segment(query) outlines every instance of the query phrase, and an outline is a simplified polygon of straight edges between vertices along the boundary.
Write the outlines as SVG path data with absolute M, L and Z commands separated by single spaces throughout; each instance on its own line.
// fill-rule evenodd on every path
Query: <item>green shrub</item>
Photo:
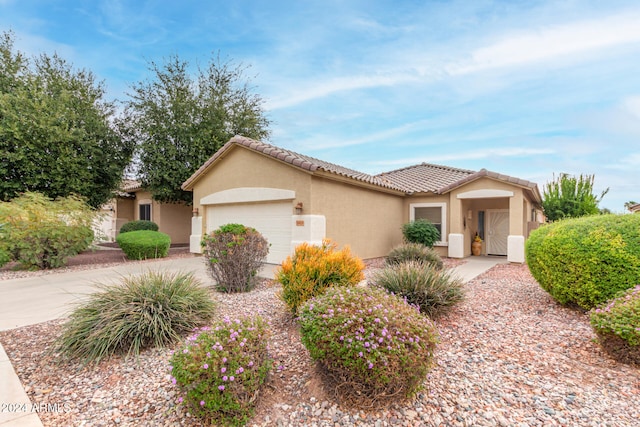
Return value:
M 604 350 L 610 354 L 616 359 L 626 363 L 632 363 L 640 365 L 640 285 L 628 290 L 600 307 L 590 311 L 590 322 Z
M 116 239 L 117 244 L 124 252 L 128 259 L 137 260 L 156 258 L 162 258 L 167 256 L 171 242 L 170 237 L 166 234 L 160 232 L 148 230 L 138 230 L 119 234 Z
M 190 273 L 149 272 L 141 275 L 125 277 L 119 285 L 98 285 L 99 292 L 91 295 L 88 300 L 73 311 L 64 326 L 61 335 L 56 342 L 55 348 L 63 357 L 83 359 L 88 362 L 98 362 L 115 354 L 138 355 L 141 349 L 151 346 L 160 347 L 179 340 L 182 335 L 209 321 L 213 316 L 215 306 L 206 288 Z
M 375 405 L 411 397 L 422 388 L 427 373 L 433 364 L 433 357 L 437 341 L 437 329 L 429 318 L 420 314 L 417 310 L 398 297 L 387 293 L 382 290 L 365 287 L 348 288 L 330 288 L 322 295 L 306 302 L 300 309 L 301 340 L 309 351 L 312 358 L 320 364 L 329 379 L 328 383 L 336 388 L 337 395 L 356 403 Z
M 386 258 L 386 265 L 393 265 L 409 261 L 418 261 L 430 265 L 434 268 L 440 270 L 444 267 L 443 262 L 439 254 L 432 248 L 419 243 L 404 243 L 392 249 Z
M 134 231 L 145 230 L 158 231 L 159 229 L 158 225 L 154 222 L 146 220 L 136 220 L 125 223 L 121 226 L 119 234 Z
M 526 261 L 532 275 L 543 288 L 562 304 L 577 305 L 585 309 L 590 309 L 611 299 L 619 292 L 633 287 L 640 282 L 640 215 L 599 215 L 595 216 L 563 220 L 544 226 L 532 232 L 526 243 Z
M 431 317 L 439 315 L 447 311 L 455 304 L 464 299 L 464 290 L 462 281 L 445 270 L 438 270 L 427 264 L 417 261 L 408 261 L 386 267 L 376 272 L 370 280 L 373 285 L 383 288 L 392 293 L 405 298 L 408 303 L 419 306 L 421 312 Z
M 436 242 L 440 240 L 440 233 L 433 223 L 424 219 L 419 219 L 402 225 L 402 229 L 403 235 L 406 241 L 412 243 L 417 243 L 422 244 L 428 247 L 432 247 Z
M 196 331 L 171 358 L 171 381 L 179 386 L 184 396 L 184 401 L 191 413 L 204 420 L 206 425 L 244 425 L 252 415 L 258 394 L 272 364 L 267 351 L 267 331 L 265 323 L 259 316 L 252 319 L 233 320 L 226 319 L 213 325 Z
M 289 256 L 275 272 L 276 281 L 282 284 L 281 298 L 293 314 L 297 314 L 298 308 L 307 300 L 322 293 L 325 289 L 335 286 L 354 286 L 364 279 L 364 263 L 359 258 L 352 256 L 349 246 L 337 251 L 337 244 L 326 238 L 321 246 L 304 243 L 295 248 L 294 256 Z
M 202 242 L 204 256 L 207 261 L 208 272 L 215 282 L 218 290 L 226 292 L 244 292 L 255 288 L 257 274 L 269 252 L 269 243 L 256 229 L 239 224 L 226 224 L 205 237 Z
M 97 214 L 81 199 L 73 196 L 59 199 L 53 201 L 38 193 L 25 193 L 19 197 L 9 202 L 0 202 L 0 217 L 2 244 L 2 249 L 9 255 L 10 259 L 18 262 L 23 268 L 34 269 L 58 268 L 64 266 L 69 258 L 87 249 L 94 239 L 94 235 L 91 226 Z
M 6 250 L 0 248 L 0 267 L 4 266 L 7 263 L 11 260 L 11 258 L 9 254 Z

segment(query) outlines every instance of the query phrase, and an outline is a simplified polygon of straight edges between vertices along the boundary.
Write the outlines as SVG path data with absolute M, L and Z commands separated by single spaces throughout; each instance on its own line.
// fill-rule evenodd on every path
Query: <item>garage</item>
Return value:
M 267 262 L 273 264 L 279 264 L 291 253 L 292 231 L 292 215 L 293 207 L 290 194 L 287 194 L 287 200 L 264 200 L 258 201 L 253 200 L 249 203 L 230 203 L 230 197 L 221 197 L 219 192 L 214 199 L 209 198 L 206 208 L 206 230 L 207 234 L 228 223 L 237 223 L 252 227 L 261 233 L 270 244 Z M 237 188 L 233 200 L 245 199 L 249 197 L 239 197 Z M 262 188 L 262 199 L 266 194 Z M 229 196 L 229 192 L 225 192 L 225 196 Z

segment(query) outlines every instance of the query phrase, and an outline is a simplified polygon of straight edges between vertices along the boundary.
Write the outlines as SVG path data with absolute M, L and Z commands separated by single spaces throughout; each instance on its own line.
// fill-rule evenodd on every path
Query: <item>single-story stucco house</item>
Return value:
M 173 244 L 188 244 L 190 240 L 192 207 L 182 203 L 162 203 L 152 200 L 151 193 L 143 188 L 140 182 L 136 180 L 124 180 L 120 189 L 116 193 L 116 197 L 102 207 L 103 217 L 103 223 L 101 227 L 108 240 L 114 241 L 122 225 L 132 220 L 149 220 L 158 224 L 160 231 L 169 235 Z
M 640 203 L 638 203 L 633 205 L 632 205 L 628 207 L 629 211 L 633 213 L 640 213 Z
M 391 249 L 402 242 L 402 225 L 415 219 L 427 218 L 439 228 L 442 238 L 435 246 L 442 256 L 461 258 L 471 255 L 471 242 L 477 232 L 483 239 L 483 255 L 505 255 L 510 262 L 522 263 L 525 259 L 525 238 L 543 220 L 540 193 L 535 183 L 485 170 L 473 171 L 424 163 L 376 175 L 369 175 L 248 138 L 236 135 L 200 167 L 181 187 L 193 193 L 193 217 L 191 221 L 191 252 L 200 253 L 202 236 L 227 223 L 241 223 L 255 228 L 265 236 L 271 245 L 267 262 L 278 264 L 301 242 L 321 242 L 323 238 L 329 238 L 341 245 L 348 244 L 356 255 L 364 259 L 386 256 Z

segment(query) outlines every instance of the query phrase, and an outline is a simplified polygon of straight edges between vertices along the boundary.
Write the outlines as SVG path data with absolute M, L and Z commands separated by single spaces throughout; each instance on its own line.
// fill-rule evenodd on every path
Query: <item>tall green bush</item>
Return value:
M 126 255 L 128 259 L 139 260 L 145 259 L 160 258 L 167 257 L 171 241 L 170 236 L 164 233 L 150 230 L 137 230 L 119 234 L 116 239 L 116 242 Z
M 532 232 L 526 243 L 526 262 L 533 276 L 543 288 L 562 304 L 577 305 L 585 309 L 590 309 L 611 299 L 619 292 L 633 287 L 640 283 L 640 215 L 598 215 L 573 219 L 562 220 L 542 227 Z
M 440 232 L 433 223 L 425 219 L 419 219 L 402 225 L 403 236 L 407 242 L 416 243 L 431 247 L 440 239 Z
M 226 224 L 204 237 L 202 242 L 204 255 L 209 274 L 214 280 L 218 290 L 226 292 L 244 292 L 253 289 L 256 283 L 257 274 L 268 254 L 269 245 L 266 239 L 256 229 L 240 224 Z
M 65 265 L 68 258 L 86 250 L 94 239 L 92 224 L 97 214 L 81 198 L 73 196 L 52 200 L 42 194 L 27 192 L 9 202 L 0 202 L 0 249 L 9 254 L 10 259 L 17 261 L 23 268 L 36 269 L 58 268 Z

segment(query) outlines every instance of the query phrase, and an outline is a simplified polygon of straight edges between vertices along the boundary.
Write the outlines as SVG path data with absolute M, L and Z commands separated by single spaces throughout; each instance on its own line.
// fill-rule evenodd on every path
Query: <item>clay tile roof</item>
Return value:
M 474 174 L 474 171 L 426 163 L 419 164 L 380 174 L 375 177 L 388 182 L 395 186 L 403 188 L 406 192 L 415 193 L 439 193 L 442 188 L 453 184 Z
M 469 170 L 425 163 L 407 167 L 375 175 L 371 175 L 301 154 L 282 148 L 241 136 L 235 136 L 211 157 L 187 180 L 182 184 L 182 188 L 186 190 L 191 189 L 191 185 L 217 160 L 225 155 L 228 150 L 235 145 L 242 146 L 310 172 L 323 171 L 365 183 L 405 193 L 428 193 L 443 194 L 467 183 L 483 177 L 487 177 L 528 188 L 537 200 L 541 200 L 536 183 L 482 169 L 478 172 Z
M 241 136 L 235 136 L 202 165 L 188 180 L 183 183 L 182 188 L 186 189 L 212 164 L 234 145 L 240 145 L 292 165 L 311 172 L 324 171 L 366 183 L 398 191 L 404 191 L 404 189 L 374 176 L 301 154 L 282 148 Z
M 501 181 L 508 182 L 522 187 L 526 187 L 537 193 L 537 184 L 526 180 L 490 171 L 483 169 L 457 181 L 440 188 L 439 192 L 442 194 L 450 191 L 467 183 L 483 177 L 487 177 Z
M 129 192 L 141 189 L 142 187 L 141 182 L 136 180 L 123 180 L 122 184 L 121 185 L 120 190 L 125 192 Z

